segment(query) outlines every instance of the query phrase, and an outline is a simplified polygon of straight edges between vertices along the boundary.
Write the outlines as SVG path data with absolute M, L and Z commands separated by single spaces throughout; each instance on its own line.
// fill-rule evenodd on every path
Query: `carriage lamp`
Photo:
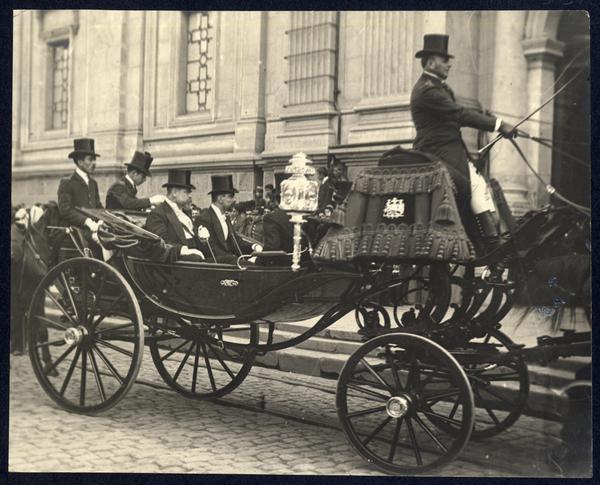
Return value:
M 311 162 L 304 153 L 297 153 L 290 159 L 290 163 L 285 167 L 285 173 L 292 175 L 281 183 L 281 200 L 280 207 L 290 215 L 290 221 L 294 224 L 292 266 L 292 270 L 296 271 L 300 269 L 301 243 L 301 227 L 304 222 L 304 216 L 312 213 L 317 209 L 318 203 L 318 190 L 319 186 L 317 181 L 308 179 L 306 175 L 314 175 L 315 169 L 310 166 Z

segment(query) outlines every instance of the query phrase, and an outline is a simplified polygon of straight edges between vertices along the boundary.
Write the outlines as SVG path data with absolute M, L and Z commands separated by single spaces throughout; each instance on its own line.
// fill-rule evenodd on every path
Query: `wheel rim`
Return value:
M 387 473 L 400 474 L 415 474 L 427 472 L 450 462 L 458 455 L 468 441 L 473 425 L 473 396 L 465 373 L 453 357 L 439 345 L 423 337 L 410 334 L 388 334 L 376 338 L 363 345 L 349 358 L 340 375 L 336 396 L 338 416 L 349 442 L 362 457 Z M 430 425 L 427 421 L 427 416 L 432 414 L 456 424 L 459 433 L 450 433 Z
M 143 355 L 144 335 L 140 307 L 130 286 L 120 274 L 106 263 L 88 258 L 76 258 L 64 261 L 52 269 L 40 283 L 34 294 L 28 314 L 28 331 L 29 353 L 35 375 L 45 392 L 61 407 L 73 412 L 92 414 L 107 410 L 118 403 L 125 395 L 135 380 L 140 367 Z
M 254 361 L 254 353 L 251 348 L 258 343 L 258 329 L 256 324 L 228 328 L 214 327 L 198 324 L 191 325 L 187 322 L 170 320 L 168 328 L 163 325 L 159 325 L 150 342 L 150 351 L 157 370 L 165 382 L 172 388 L 184 396 L 195 399 L 206 399 L 222 396 L 232 391 L 240 385 L 248 374 Z

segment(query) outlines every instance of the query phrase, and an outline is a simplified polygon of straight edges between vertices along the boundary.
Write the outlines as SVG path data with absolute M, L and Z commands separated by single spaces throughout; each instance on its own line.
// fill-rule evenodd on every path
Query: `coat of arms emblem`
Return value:
M 404 217 L 405 211 L 405 204 L 403 199 L 394 197 L 387 200 L 384 207 L 383 213 L 383 217 L 387 219 L 395 219 L 399 218 Z

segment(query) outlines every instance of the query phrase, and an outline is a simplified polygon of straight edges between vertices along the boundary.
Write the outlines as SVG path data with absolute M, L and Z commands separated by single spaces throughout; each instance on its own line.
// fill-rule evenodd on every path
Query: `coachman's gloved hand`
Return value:
M 517 135 L 517 128 L 512 125 L 508 124 L 509 123 L 502 122 L 498 131 L 505 137 L 508 138 L 515 138 Z

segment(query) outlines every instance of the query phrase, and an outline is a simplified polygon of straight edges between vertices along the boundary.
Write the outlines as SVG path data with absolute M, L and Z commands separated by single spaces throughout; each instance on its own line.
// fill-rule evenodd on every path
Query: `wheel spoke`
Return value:
M 419 425 L 434 442 L 443 452 L 443 453 L 447 453 L 447 448 L 437 437 L 430 429 L 422 419 L 416 414 L 415 413 L 414 418 Z
M 87 321 L 86 322 L 88 314 L 87 315 L 88 307 L 87 309 L 88 297 L 87 290 L 88 286 L 87 275 L 88 277 L 87 268 L 83 265 L 81 265 L 80 275 L 81 281 L 81 288 L 82 296 L 81 300 L 82 304 L 81 313 L 81 318 L 78 319 L 82 325 L 86 325 Z
M 387 401 L 390 397 L 382 394 L 360 386 L 358 383 L 353 383 L 356 381 L 350 381 L 347 385 L 348 388 L 371 396 L 379 399 L 380 400 Z
M 60 339 L 49 342 L 46 342 L 38 344 L 35 345 L 36 348 L 39 348 L 51 346 L 60 346 L 65 344 L 65 340 L 62 338 Z
M 61 396 L 61 398 L 64 394 L 69 383 L 74 370 L 78 359 L 81 352 L 81 348 L 77 346 L 77 350 L 75 355 L 71 363 L 64 381 L 59 392 Z
M 188 349 L 177 370 L 173 377 L 173 381 L 176 382 L 188 359 L 194 347 L 194 343 L 192 341 L 189 349 Z
M 479 387 L 480 391 L 484 391 L 492 395 L 498 399 L 506 403 L 512 403 L 511 399 L 504 396 L 493 388 L 491 387 Z
M 63 314 L 71 322 L 73 326 L 77 326 L 77 323 L 73 318 L 58 301 L 48 290 L 49 289 L 45 288 L 44 291 L 46 295 L 50 298 L 57 307 Z
M 71 307 L 75 313 L 75 316 L 77 320 L 79 320 L 79 316 L 72 292 L 65 275 L 64 276 L 64 272 L 61 271 L 60 275 L 71 304 Z
M 131 352 L 127 350 L 113 344 L 102 339 L 96 338 L 95 342 L 103 345 L 111 349 L 121 353 L 131 358 L 135 355 Z
M 216 386 L 214 377 L 209 359 L 206 350 L 204 343 L 202 343 L 202 348 L 205 362 L 211 385 L 213 391 L 216 391 Z
M 489 416 L 490 416 L 495 425 L 498 426 L 501 424 L 500 421 L 492 410 L 491 408 L 485 407 L 484 408 Z
M 420 451 L 413 427 L 410 418 L 406 418 L 406 422 L 412 447 L 415 454 L 416 461 L 418 466 L 422 466 L 423 463 Z
M 131 327 L 135 327 L 135 325 L 132 321 L 127 323 L 123 324 L 112 327 L 105 329 L 98 330 L 97 327 L 95 330 L 102 334 L 110 337 L 110 333 L 115 332 L 124 328 Z
M 459 405 L 459 400 L 457 399 L 454 404 L 448 417 L 451 419 L 453 418 L 455 414 L 458 409 Z
M 43 370 L 44 374 L 46 375 L 60 364 L 76 347 L 76 345 L 72 344 L 63 354 L 50 365 L 49 365 L 44 369 Z
M 398 371 L 394 362 L 394 357 L 390 350 L 389 345 L 386 345 L 385 350 L 386 356 L 388 360 L 390 367 L 395 386 L 396 393 L 403 390 L 403 386 L 401 384 L 400 378 L 398 374 Z
M 231 379 L 235 379 L 235 375 L 226 364 L 214 349 L 210 343 L 206 342 L 208 346 L 208 347 L 215 357 L 219 362 L 226 372 L 227 372 Z
M 103 384 L 101 378 L 96 359 L 91 348 L 89 354 L 91 366 L 98 390 L 102 402 L 106 401 L 106 396 Z
M 366 448 L 366 446 L 390 421 L 392 419 L 391 416 L 387 416 L 387 418 L 381 423 L 369 434 L 366 439 L 362 441 L 362 443 Z
M 81 354 L 81 361 L 82 359 L 81 367 L 81 373 L 80 394 L 80 406 L 84 407 L 85 403 L 86 377 L 87 373 L 87 349 L 83 347 Z
M 404 418 L 399 418 L 397 421 L 392 440 L 388 457 L 388 461 L 392 463 L 393 463 L 393 459 L 395 454 L 398 440 L 402 423 L 403 419 Z
M 360 360 L 365 367 L 385 388 L 390 394 L 391 396 L 394 392 L 393 390 L 386 381 L 384 381 L 382 377 L 368 364 L 364 358 Z
M 430 410 L 429 411 L 421 410 L 419 411 L 426 415 L 445 422 L 446 423 L 456 426 L 460 428 L 462 424 L 461 421 L 456 420 L 450 417 L 445 416 Z M 458 400 L 457 403 L 455 404 L 458 404 Z
M 45 322 L 47 328 L 51 328 L 57 330 L 61 330 L 65 331 L 70 327 L 67 327 L 58 322 L 52 320 L 44 316 L 36 315 L 34 318 L 42 322 Z
M 353 418 L 370 414 L 377 413 L 375 412 L 385 411 L 386 407 L 385 405 L 381 406 L 376 407 L 350 413 L 346 414 L 348 418 Z
M 444 399 L 460 395 L 460 390 L 457 388 L 452 388 L 445 391 L 421 397 L 423 401 L 434 404 Z M 430 401 L 434 401 L 433 403 Z
M 196 348 L 194 364 L 192 381 L 191 392 L 195 393 L 199 361 L 199 353 L 200 347 L 198 343 L 196 343 Z
M 105 310 L 103 314 L 92 324 L 92 331 L 94 331 L 99 324 L 109 315 L 116 306 L 125 296 L 125 294 L 121 293 L 119 297 L 112 302 L 107 310 Z
M 123 384 L 124 380 L 116 369 L 101 350 L 94 344 L 93 343 L 92 348 L 92 349 L 96 351 L 98 355 L 120 384 Z
M 167 359 L 176 352 L 188 343 L 190 342 L 190 340 L 186 340 L 181 344 L 176 347 L 177 348 L 172 349 L 166 354 L 159 359 L 164 362 Z

